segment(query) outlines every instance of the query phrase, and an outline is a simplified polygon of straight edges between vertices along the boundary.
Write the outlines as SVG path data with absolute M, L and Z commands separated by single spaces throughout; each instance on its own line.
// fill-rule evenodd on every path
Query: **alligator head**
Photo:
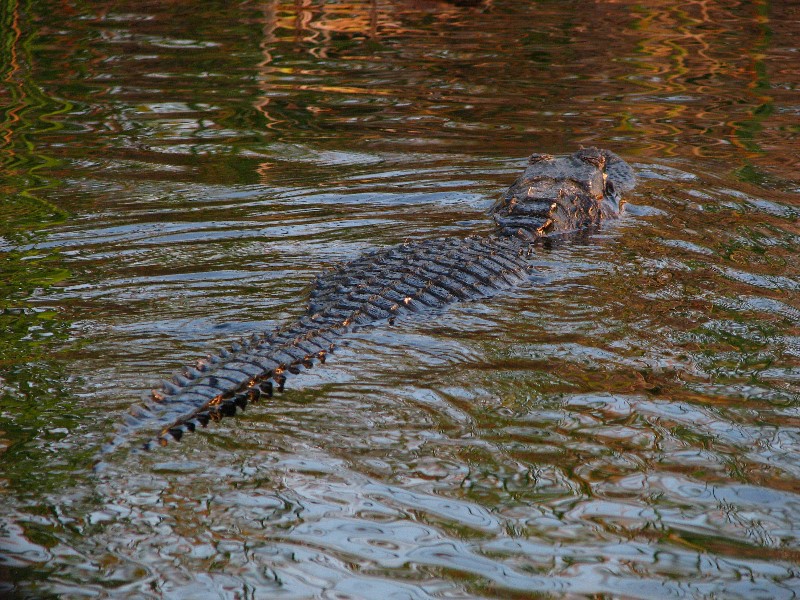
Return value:
M 525 171 L 489 211 L 504 235 L 518 235 L 531 238 L 571 231 L 598 225 L 602 219 L 619 217 L 623 202 L 619 193 L 633 187 L 634 178 L 632 169 L 620 158 L 611 152 L 594 148 L 585 148 L 569 156 L 555 157 L 544 154 L 534 154 L 529 159 L 529 164 Z

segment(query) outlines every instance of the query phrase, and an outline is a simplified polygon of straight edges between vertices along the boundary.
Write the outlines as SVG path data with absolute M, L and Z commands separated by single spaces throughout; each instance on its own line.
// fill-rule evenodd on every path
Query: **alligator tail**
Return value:
M 287 377 L 324 360 L 338 339 L 350 331 L 375 324 L 409 311 L 440 308 L 459 300 L 480 298 L 518 284 L 526 277 L 532 245 L 514 238 L 496 237 L 471 237 L 466 239 L 444 238 L 385 249 L 338 268 L 318 279 L 312 292 L 308 313 L 288 327 L 241 341 L 184 369 L 153 391 L 143 404 L 131 408 L 111 441 L 103 447 L 102 454 L 107 454 L 145 431 L 155 431 L 142 446 L 147 449 L 162 445 L 214 420 L 235 414 L 249 403 L 282 390 Z
M 143 443 L 143 449 L 166 445 L 171 439 L 180 440 L 184 433 L 193 431 L 199 426 L 205 427 L 210 421 L 233 415 L 239 410 L 244 410 L 248 403 L 272 396 L 274 390 L 282 391 L 287 377 L 325 361 L 326 355 L 333 350 L 335 340 L 349 329 L 341 321 L 320 323 L 305 315 L 293 325 L 270 334 L 257 335 L 233 344 L 228 348 L 199 360 L 191 367 L 186 367 L 151 392 L 143 404 L 132 407 L 119 427 L 113 440 L 103 447 L 102 454 L 106 454 L 125 444 L 140 431 L 158 429 L 156 434 Z

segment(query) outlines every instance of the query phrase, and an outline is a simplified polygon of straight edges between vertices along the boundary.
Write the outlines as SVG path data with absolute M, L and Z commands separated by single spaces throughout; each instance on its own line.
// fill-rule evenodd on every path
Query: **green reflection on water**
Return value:
M 4 176 L 0 188 L 0 351 L 0 448 L 4 453 L 0 473 L 14 485 L 26 490 L 54 483 L 53 477 L 43 474 L 41 462 L 33 460 L 42 441 L 48 443 L 71 429 L 74 419 L 62 406 L 66 399 L 64 369 L 53 354 L 67 347 L 70 323 L 59 310 L 34 303 L 33 299 L 52 286 L 68 280 L 70 275 L 57 251 L 34 249 L 43 229 L 64 222 L 68 216 L 67 212 L 44 199 L 41 194 L 57 186 L 55 181 L 43 173 L 57 165 L 57 161 L 41 152 L 32 137 L 61 127 L 52 117 L 70 109 L 69 104 L 47 97 L 35 83 L 32 72 L 35 66 L 31 51 L 32 37 L 22 33 L 34 29 L 30 26 L 31 4 L 7 0 L 1 4 L 3 37 L 0 46 L 3 83 L 10 100 L 0 110 L 0 162 Z

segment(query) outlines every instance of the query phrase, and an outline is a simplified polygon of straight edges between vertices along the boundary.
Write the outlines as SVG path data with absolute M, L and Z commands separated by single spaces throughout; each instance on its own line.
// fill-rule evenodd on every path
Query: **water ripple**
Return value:
M 505 598 L 509 597 L 796 598 L 800 593 L 800 306 L 798 288 L 797 15 L 792 3 L 606 2 L 431 1 L 247 2 L 232 5 L 123 2 L 111 8 L 95 3 L 8 3 L 4 15 L 0 157 L 5 168 L 0 197 L 0 486 L 0 595 L 124 598 Z M 349 337 L 325 364 L 291 378 L 286 391 L 157 452 L 114 455 L 103 474 L 90 472 L 91 457 L 126 410 L 160 378 L 240 336 L 272 329 L 300 315 L 314 275 L 370 250 L 411 240 L 484 233 L 493 226 L 485 213 L 533 151 L 562 153 L 583 145 L 608 147 L 630 160 L 640 179 L 623 219 L 590 235 L 543 243 L 536 250 L 529 282 L 498 297 L 413 316 Z

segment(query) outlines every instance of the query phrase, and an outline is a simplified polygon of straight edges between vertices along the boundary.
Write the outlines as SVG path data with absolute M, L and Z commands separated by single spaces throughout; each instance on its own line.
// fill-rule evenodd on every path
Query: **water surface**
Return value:
M 259 2 L 33 2 L 3 1 L 0 227 L 0 593 L 25 598 L 581 598 L 793 598 L 800 595 L 800 235 L 798 9 L 790 3 L 441 1 Z M 126 411 L 158 378 L 243 335 L 278 326 L 302 312 L 308 287 L 318 272 L 375 248 L 410 240 L 488 232 L 486 210 L 523 167 L 528 153 L 570 153 L 582 144 L 610 148 L 632 163 L 641 178 L 626 218 L 585 239 L 539 249 L 531 282 L 509 293 L 359 333 L 326 364 L 292 379 L 286 393 L 155 453 L 112 455 L 104 472 L 92 472 L 93 459 Z

